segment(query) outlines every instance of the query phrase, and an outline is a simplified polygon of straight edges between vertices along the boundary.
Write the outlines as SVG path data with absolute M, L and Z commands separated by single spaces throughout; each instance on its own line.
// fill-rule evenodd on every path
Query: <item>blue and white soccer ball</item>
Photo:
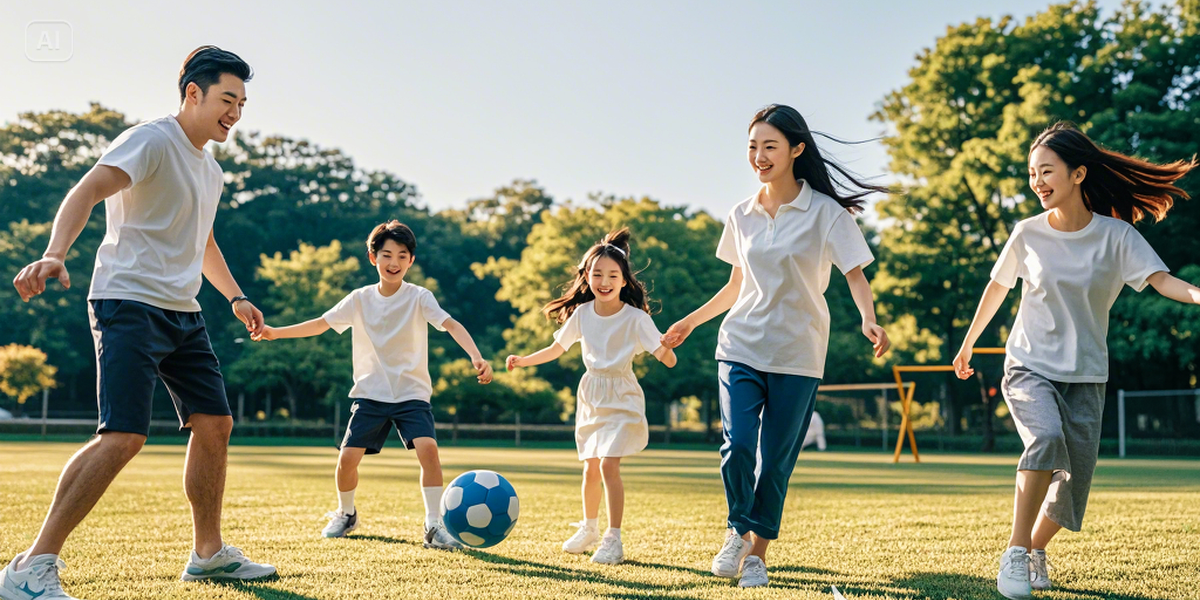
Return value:
M 485 470 L 476 470 L 464 473 L 452 481 L 442 496 L 440 511 L 446 530 L 456 539 L 468 547 L 477 548 L 487 548 L 504 540 L 514 528 L 519 515 L 519 502 L 514 488 L 504 477 L 493 471 Z

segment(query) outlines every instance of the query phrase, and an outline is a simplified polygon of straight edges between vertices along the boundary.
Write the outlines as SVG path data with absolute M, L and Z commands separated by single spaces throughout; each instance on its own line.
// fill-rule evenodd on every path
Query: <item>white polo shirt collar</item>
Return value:
M 807 211 L 811 205 L 813 192 L 811 186 L 803 179 L 798 179 L 801 186 L 801 191 L 791 202 L 781 205 L 779 209 L 781 211 L 785 208 Z M 743 211 L 746 216 L 755 211 L 765 215 L 767 211 L 761 206 L 760 199 L 764 189 L 760 189 L 751 202 L 747 203 Z

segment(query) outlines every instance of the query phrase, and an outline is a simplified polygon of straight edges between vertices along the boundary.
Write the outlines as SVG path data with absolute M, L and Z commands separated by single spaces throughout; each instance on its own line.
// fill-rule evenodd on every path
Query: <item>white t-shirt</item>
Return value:
M 595 312 L 594 303 L 590 301 L 578 306 L 564 324 L 554 335 L 556 343 L 564 349 L 569 349 L 578 341 L 582 341 L 582 353 L 584 364 L 589 372 L 616 375 L 632 372 L 632 361 L 635 356 L 643 352 L 653 353 L 661 347 L 661 335 L 648 313 L 623 303 L 621 309 L 613 315 L 602 317 Z
M 1057 231 L 1049 225 L 1049 211 L 1017 223 L 991 273 L 992 280 L 1008 288 L 1014 287 L 1018 277 L 1024 281 L 1019 309 L 1006 345 L 1007 359 L 1057 382 L 1106 382 L 1108 377 L 1107 335 L 1109 311 L 1125 284 L 1140 292 L 1145 287 L 1149 276 L 1168 269 L 1152 248 L 1133 226 L 1121 220 L 1095 214 L 1087 226 L 1076 232 Z
M 354 384 L 348 397 L 394 403 L 414 400 L 431 401 L 432 387 L 428 366 L 427 323 L 444 332 L 443 323 L 451 316 L 440 307 L 432 293 L 428 289 L 404 282 L 400 289 L 390 297 L 383 296 L 376 285 L 355 289 L 322 317 L 339 334 L 352 327 L 353 369 Z
M 195 298 L 201 287 L 203 258 L 218 206 L 223 184 L 222 170 L 212 155 L 192 145 L 175 117 L 167 116 L 125 130 L 106 150 L 97 163 L 119 168 L 129 176 L 131 185 L 105 201 L 106 234 L 97 251 L 89 299 L 121 299 L 138 301 L 167 310 L 197 312 L 201 308 Z
M 834 199 L 813 189 L 801 179 L 802 189 L 797 198 L 779 208 L 774 219 L 760 205 L 757 194 L 738 204 L 730 212 L 716 252 L 717 258 L 742 269 L 743 281 L 737 300 L 724 319 L 719 332 L 716 356 L 718 360 L 742 363 L 761 371 L 822 378 L 828 344 L 830 314 L 823 294 L 829 284 L 831 265 L 836 265 L 843 274 L 872 263 L 873 257 L 862 233 L 852 215 Z

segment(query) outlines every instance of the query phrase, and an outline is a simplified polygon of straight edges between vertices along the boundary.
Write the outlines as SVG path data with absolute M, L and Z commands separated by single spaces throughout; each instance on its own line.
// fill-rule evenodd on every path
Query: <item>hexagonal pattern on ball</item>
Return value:
M 485 504 L 478 504 L 468 508 L 466 512 L 466 518 L 467 522 L 472 528 L 479 529 L 486 529 L 491 522 L 492 518 L 492 510 Z
M 502 476 L 492 471 L 479 470 L 462 474 L 451 482 L 444 496 L 441 508 L 444 523 L 448 532 L 465 545 L 476 548 L 486 548 L 503 541 L 514 528 L 519 508 L 514 487 Z
M 488 489 L 492 489 L 500 485 L 500 477 L 498 473 L 491 471 L 482 470 L 474 472 L 474 482 Z

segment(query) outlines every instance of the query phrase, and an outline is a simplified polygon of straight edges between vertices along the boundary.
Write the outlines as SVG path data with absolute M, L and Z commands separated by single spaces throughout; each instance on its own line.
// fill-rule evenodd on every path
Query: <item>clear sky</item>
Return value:
M 215 44 L 241 54 L 256 70 L 240 129 L 300 138 L 343 150 L 364 167 L 391 171 L 417 186 L 425 203 L 435 209 L 461 205 L 517 178 L 536 178 L 557 200 L 584 200 L 593 190 L 622 195 L 648 195 L 669 204 L 686 204 L 720 215 L 755 189 L 755 179 L 745 159 L 745 127 L 756 109 L 773 101 L 794 105 L 815 128 L 846 139 L 867 139 L 883 133 L 881 124 L 867 120 L 886 93 L 903 85 L 916 54 L 954 23 L 1009 14 L 1024 17 L 1047 7 L 1049 0 L 796 1 L 764 2 L 659 1 L 265 2 L 35 2 L 0 0 L 0 122 L 10 122 L 19 112 L 55 109 L 82 111 L 94 100 L 141 120 L 173 113 L 177 107 L 176 81 L 183 58 L 199 44 Z M 32 62 L 25 55 L 26 35 L 46 27 L 33 21 L 65 21 L 70 24 L 70 58 L 64 62 Z M 886 176 L 887 156 L 879 143 L 853 147 L 822 146 L 862 175 Z

